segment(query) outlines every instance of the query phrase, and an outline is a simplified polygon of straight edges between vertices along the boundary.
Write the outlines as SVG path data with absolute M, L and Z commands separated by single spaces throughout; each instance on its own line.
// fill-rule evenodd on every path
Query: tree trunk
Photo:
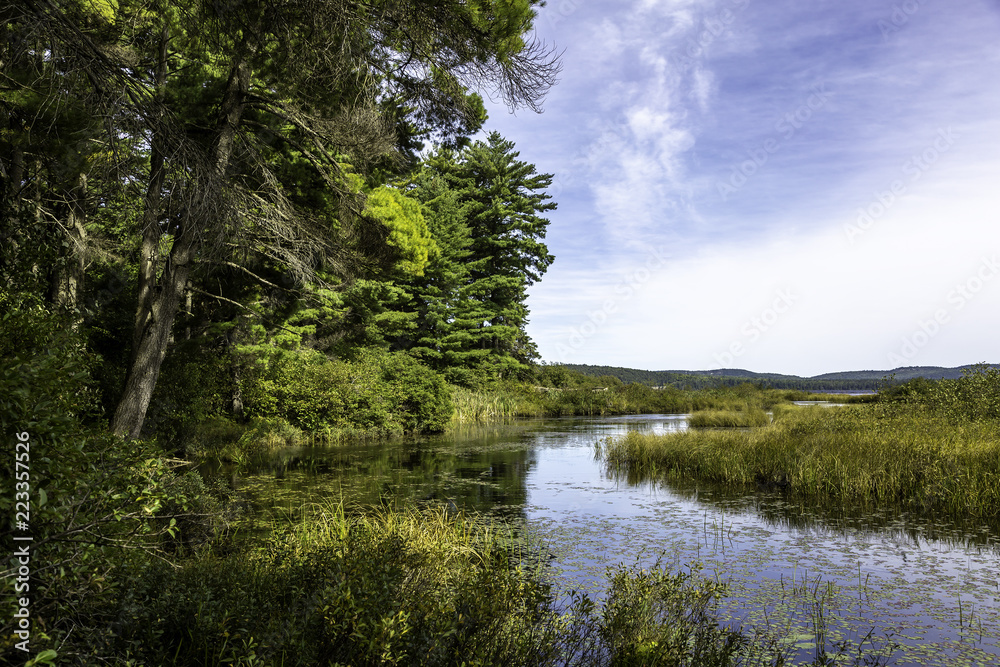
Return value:
M 166 354 L 172 327 L 187 282 L 196 248 L 196 232 L 187 228 L 175 245 L 163 273 L 157 292 L 138 338 L 138 344 L 132 355 L 132 360 L 123 394 L 117 407 L 112 423 L 112 429 L 115 433 L 135 438 L 140 435 L 148 407 Z
M 201 233 L 208 223 L 203 214 L 195 212 L 174 228 L 174 243 L 157 285 L 154 253 L 148 256 L 151 267 L 147 272 L 140 271 L 140 302 L 137 316 L 132 360 L 124 391 L 116 410 L 111 427 L 115 433 L 139 438 L 148 408 L 171 337 L 171 330 L 177 314 L 199 249 Z M 218 191 L 227 171 L 238 127 L 241 120 L 250 81 L 249 68 L 238 56 L 231 68 L 229 81 L 221 103 L 219 126 L 211 157 L 212 174 L 202 186 L 207 199 Z M 150 183 L 152 198 L 147 201 L 147 208 L 160 199 Z M 144 252 L 147 238 L 151 241 L 153 235 L 144 229 Z
M 85 228 L 86 216 L 87 177 L 84 172 L 77 176 L 75 187 L 67 195 L 64 218 L 64 230 L 69 238 L 69 245 L 59 265 L 52 270 L 49 298 L 50 302 L 62 308 L 72 311 L 77 309 L 85 274 L 86 260 L 87 233 Z M 78 315 L 73 321 L 77 323 L 81 320 Z
M 24 153 L 20 146 L 4 141 L 0 143 L 0 268 L 9 263 L 13 265 L 16 261 L 18 246 L 16 230 L 18 226 L 17 216 L 25 167 Z M 11 115 L 8 119 L 7 126 L 12 136 L 15 125 L 15 118 Z
M 162 193 L 165 177 L 165 160 L 163 151 L 161 131 L 154 131 L 151 143 L 149 183 L 146 192 L 142 222 L 142 238 L 140 248 L 138 283 L 139 287 L 130 361 L 135 362 L 143 333 L 149 324 L 152 313 L 159 259 L 159 243 L 161 235 L 160 220 Z M 162 102 L 167 75 L 168 61 L 169 28 L 165 25 L 162 32 L 155 78 L 156 92 L 156 102 Z

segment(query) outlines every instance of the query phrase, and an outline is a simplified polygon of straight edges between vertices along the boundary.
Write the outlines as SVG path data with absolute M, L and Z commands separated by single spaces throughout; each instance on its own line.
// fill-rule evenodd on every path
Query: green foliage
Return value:
M 209 499 L 199 477 L 193 473 L 176 475 L 160 450 L 150 443 L 122 440 L 85 428 L 81 423 L 94 404 L 95 393 L 90 386 L 88 368 L 91 362 L 77 335 L 62 316 L 54 315 L 31 298 L 2 293 L 3 310 L 0 322 L 0 428 L 7 438 L 21 433 L 28 443 L 27 482 L 31 507 L 29 524 L 33 557 L 30 594 L 32 616 L 38 623 L 32 646 L 39 648 L 38 665 L 46 662 L 47 651 L 78 631 L 76 612 L 83 605 L 98 607 L 119 594 L 109 573 L 132 553 L 184 552 L 214 537 L 217 505 Z M 13 648 L 12 613 L 5 609 L 0 645 L 0 655 L 6 661 L 22 655 Z M 0 508 L 5 524 L 14 517 L 14 493 L 0 494 Z M 15 600 L 13 579 L 6 570 L 0 586 L 4 599 Z M 4 488 L 14 489 L 13 466 L 3 468 Z
M 688 423 L 689 427 L 739 427 L 743 428 L 763 426 L 771 422 L 766 412 L 760 409 L 751 409 L 749 410 L 706 410 L 697 412 L 689 418 Z
M 266 665 L 350 664 L 355 665 L 419 664 L 426 665 L 733 665 L 744 640 L 736 633 L 719 628 L 710 611 L 712 602 L 725 588 L 693 574 L 670 575 L 658 565 L 648 569 L 619 567 L 611 574 L 607 599 L 600 607 L 586 596 L 577 596 L 568 610 L 560 611 L 540 572 L 525 561 L 523 547 L 511 531 L 495 524 L 433 512 L 387 510 L 368 516 L 346 516 L 340 506 L 314 512 L 292 530 L 276 534 L 257 547 L 217 556 L 205 554 L 174 569 L 162 563 L 138 561 L 116 570 L 110 578 L 122 595 L 97 605 L 98 615 L 88 604 L 73 618 L 91 633 L 68 642 L 106 660 L 129 658 L 137 664 L 178 665 L 213 664 Z
M 919 509 L 936 509 L 958 517 L 995 517 L 1000 506 L 1000 489 L 994 481 L 1000 476 L 1000 421 L 964 420 L 958 425 L 946 416 L 911 407 L 902 408 L 877 404 L 836 408 L 815 407 L 781 410 L 772 424 L 747 431 L 696 431 L 658 436 L 633 433 L 600 445 L 600 452 L 611 469 L 634 481 L 663 473 L 733 484 L 785 489 L 805 496 L 818 495 L 869 506 L 881 503 L 899 503 Z
M 529 375 L 529 363 L 538 355 L 525 330 L 528 313 L 525 303 L 527 287 L 539 280 L 553 260 L 542 241 L 549 221 L 540 215 L 556 207 L 544 190 L 551 185 L 552 175 L 537 174 L 533 165 L 520 161 L 512 143 L 493 132 L 485 142 L 479 141 L 458 153 L 442 149 L 429 156 L 411 181 L 409 192 L 425 204 L 428 221 L 442 252 L 429 264 L 425 279 L 410 281 L 417 318 L 415 336 L 405 345 L 436 368 L 450 370 L 450 381 L 468 385 L 470 377 L 463 369 L 496 378 L 511 379 Z
M 537 369 L 536 379 L 550 386 L 542 386 L 519 382 L 486 381 L 473 375 L 466 386 L 453 388 L 456 406 L 455 421 L 462 423 L 505 421 L 520 417 L 625 414 L 681 414 L 695 412 L 694 423 L 709 426 L 759 426 L 769 422 L 766 412 L 794 400 L 830 400 L 830 396 L 808 394 L 804 392 L 763 389 L 747 384 L 734 387 L 722 386 L 711 390 L 691 391 L 668 387 L 656 389 L 640 384 L 625 384 L 613 377 L 589 377 L 558 366 L 542 366 Z M 705 409 L 726 412 L 724 417 L 697 414 Z
M 930 380 L 925 378 L 917 378 L 902 383 L 888 382 L 878 393 L 877 401 L 886 407 L 903 406 L 914 409 L 923 409 L 945 417 L 957 424 L 965 422 L 988 422 L 1000 420 L 1000 369 L 984 364 L 964 368 L 961 379 Z
M 175 347 L 163 364 L 147 417 L 146 428 L 157 437 L 164 446 L 179 451 L 194 435 L 195 430 L 200 425 L 228 414 L 232 405 L 234 386 L 231 358 L 225 352 L 209 349 L 196 343 L 184 341 Z
M 511 564 L 509 548 L 485 526 L 447 519 L 441 514 L 391 513 L 376 517 L 347 518 L 336 510 L 312 519 L 290 535 L 271 539 L 264 549 L 193 561 L 180 570 L 154 566 L 121 574 L 132 582 L 116 613 L 121 627 L 106 649 L 151 664 L 220 664 L 232 661 L 242 665 L 377 664 L 493 664 L 497 657 L 527 665 L 539 643 L 531 627 L 544 614 L 545 588 Z
M 449 390 L 442 377 L 403 353 L 365 352 L 354 362 L 332 360 L 315 351 L 299 350 L 262 359 L 241 383 L 246 413 L 253 418 L 279 419 L 308 432 L 319 433 L 346 431 L 361 431 L 370 433 L 421 432 L 441 431 L 451 416 L 452 410 Z
M 1000 369 L 982 364 L 966 371 L 959 380 L 942 380 L 937 383 L 936 390 L 931 393 L 931 404 L 949 416 L 953 421 L 958 422 L 966 420 L 975 422 L 1000 420 Z
M 611 653 L 610 664 L 623 667 L 638 667 L 644 665 L 732 665 L 747 641 L 740 633 L 720 628 L 710 614 L 712 601 L 726 592 L 723 585 L 685 573 L 669 574 L 658 565 L 648 570 L 626 568 L 623 564 L 610 571 L 609 597 L 604 606 L 599 633 Z
M 733 369 L 725 369 L 695 372 L 689 371 L 650 371 L 618 367 L 574 364 L 564 364 L 565 368 L 589 376 L 611 375 L 624 382 L 638 383 L 654 386 L 671 386 L 682 389 L 709 389 L 751 383 L 757 384 L 761 388 L 807 391 L 817 393 L 828 391 L 866 391 L 878 389 L 885 373 L 880 371 L 862 371 L 827 374 L 809 378 L 796 376 L 762 373 Z M 918 367 L 898 369 L 894 372 L 897 379 L 934 378 L 944 378 L 957 379 L 965 369 L 959 368 Z
M 84 418 L 94 407 L 97 398 L 88 385 L 93 359 L 84 352 L 82 339 L 72 330 L 68 316 L 53 313 L 35 297 L 21 293 L 12 293 L 0 288 L 0 427 L 6 433 L 29 431 L 40 437 L 65 437 L 76 433 L 78 420 Z
M 421 276 L 429 260 L 437 254 L 437 248 L 431 236 L 418 202 L 406 196 L 398 190 L 382 186 L 369 193 L 366 200 L 367 212 L 378 220 L 388 231 L 387 243 L 399 254 L 395 266 L 399 271 L 416 276 Z

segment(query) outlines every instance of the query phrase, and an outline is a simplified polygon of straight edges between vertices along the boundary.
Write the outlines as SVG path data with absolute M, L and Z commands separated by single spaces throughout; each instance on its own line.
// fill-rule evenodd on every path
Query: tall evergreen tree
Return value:
M 89 117 L 103 119 L 102 140 L 111 151 L 124 144 L 144 146 L 148 153 L 144 168 L 117 176 L 118 181 L 143 192 L 138 240 L 138 294 L 128 376 L 112 422 L 114 432 L 138 436 L 166 352 L 174 337 L 174 322 L 192 284 L 219 270 L 252 273 L 256 262 L 281 266 L 301 283 L 318 277 L 322 268 L 343 268 L 355 259 L 355 249 L 380 254 L 379 244 L 391 246 L 394 231 L 364 203 L 375 182 L 360 184 L 346 174 L 344 163 L 386 171 L 398 146 L 406 151 L 420 134 L 469 134 L 483 122 L 483 105 L 472 89 L 492 86 L 510 105 L 537 108 L 558 67 L 550 52 L 527 40 L 538 0 L 478 0 L 430 3 L 419 0 L 375 1 L 361 4 L 336 0 L 213 2 L 205 0 L 26 0 L 1 4 L 4 34 L 38 36 L 45 45 L 44 53 L 65 72 L 79 73 L 80 91 L 74 94 Z M 4 169 L 2 207 L 7 212 L 23 204 L 26 174 L 19 146 Z M 78 179 L 67 178 L 67 214 L 76 214 L 85 193 Z
M 520 369 L 523 364 L 537 357 L 536 348 L 525 331 L 528 319 L 527 288 L 539 279 L 554 259 L 543 242 L 549 220 L 540 215 L 557 207 L 545 191 L 552 183 L 552 174 L 538 174 L 534 165 L 521 161 L 513 143 L 493 131 L 485 142 L 477 142 L 465 151 L 458 175 L 463 182 L 462 198 L 467 202 L 466 213 L 472 239 L 470 263 L 470 283 L 465 291 L 467 303 L 471 306 L 468 318 L 485 317 L 478 325 L 476 348 L 492 351 L 499 362 L 498 372 L 505 374 Z
M 513 144 L 493 131 L 486 141 L 478 141 L 457 154 L 442 150 L 428 158 L 412 192 L 426 204 L 432 230 L 442 253 L 428 268 L 426 281 L 415 286 L 422 309 L 417 330 L 422 334 L 413 351 L 446 367 L 471 368 L 502 377 L 521 372 L 538 354 L 525 329 L 528 321 L 527 288 L 541 277 L 553 260 L 543 241 L 549 221 L 541 215 L 557 207 L 545 190 L 553 182 L 551 174 L 538 174 L 534 165 L 519 160 Z

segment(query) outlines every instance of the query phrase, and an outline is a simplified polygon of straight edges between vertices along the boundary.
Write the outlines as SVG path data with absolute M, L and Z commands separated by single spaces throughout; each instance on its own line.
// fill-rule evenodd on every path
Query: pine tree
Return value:
M 421 308 L 418 324 L 419 337 L 413 352 L 446 368 L 472 369 L 489 376 L 502 377 L 523 373 L 538 353 L 525 330 L 528 321 L 527 288 L 541 277 L 553 260 L 543 241 L 549 220 L 540 215 L 557 207 L 544 190 L 553 182 L 550 174 L 538 174 L 534 165 L 519 160 L 513 144 L 494 131 L 485 142 L 478 141 L 458 154 L 442 150 L 427 158 L 412 193 L 425 204 L 441 254 L 428 268 L 427 280 L 413 287 Z M 452 369 L 452 379 L 461 379 L 462 374 Z

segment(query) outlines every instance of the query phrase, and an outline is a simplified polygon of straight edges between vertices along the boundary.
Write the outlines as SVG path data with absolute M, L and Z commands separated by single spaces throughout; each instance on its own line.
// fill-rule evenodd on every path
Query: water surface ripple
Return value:
M 869 649 L 895 644 L 890 665 L 999 665 L 1000 659 L 1000 533 L 995 526 L 959 526 L 953 522 L 886 509 L 875 513 L 804 503 L 777 492 L 736 492 L 694 483 L 628 483 L 608 473 L 594 455 L 594 442 L 632 429 L 660 434 L 687 428 L 684 415 L 647 415 L 626 417 L 532 420 L 502 427 L 470 428 L 448 436 L 342 448 L 289 450 L 278 454 L 255 473 L 233 477 L 233 483 L 255 492 L 269 510 L 293 514 L 304 499 L 341 498 L 349 505 L 369 506 L 383 503 L 435 505 L 493 514 L 522 525 L 542 544 L 552 577 L 563 594 L 573 589 L 598 594 L 604 587 L 606 568 L 620 563 L 649 565 L 659 560 L 675 569 L 700 569 L 703 575 L 727 581 L 731 595 L 717 611 L 729 623 L 797 642 L 801 657 L 810 650 L 819 620 L 831 647 L 839 641 Z

